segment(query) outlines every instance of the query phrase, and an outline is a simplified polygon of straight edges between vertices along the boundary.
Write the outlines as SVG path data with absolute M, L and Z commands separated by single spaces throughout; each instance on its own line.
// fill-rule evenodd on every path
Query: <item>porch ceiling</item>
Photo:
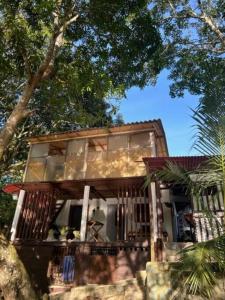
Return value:
M 100 198 L 104 199 L 109 198 L 113 198 L 117 197 L 119 188 L 127 187 L 127 193 L 132 188 L 141 188 L 145 180 L 145 176 L 139 176 L 137 177 L 109 178 L 101 179 L 77 180 L 68 180 L 57 182 L 31 182 L 10 184 L 4 187 L 3 191 L 7 193 L 18 193 L 20 189 L 27 191 L 47 191 L 58 190 L 64 199 L 82 199 L 85 185 L 91 186 L 91 191 L 90 198 Z

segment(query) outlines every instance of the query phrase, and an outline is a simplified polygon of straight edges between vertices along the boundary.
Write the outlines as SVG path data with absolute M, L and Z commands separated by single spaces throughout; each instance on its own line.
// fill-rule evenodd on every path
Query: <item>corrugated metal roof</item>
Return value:
M 150 171 L 154 171 L 159 170 L 165 167 L 168 161 L 169 162 L 174 163 L 187 170 L 190 171 L 197 169 L 200 165 L 206 162 L 209 158 L 206 156 L 182 156 L 178 157 L 146 157 L 142 159 Z
M 102 129 L 108 129 L 121 127 L 128 126 L 138 125 L 150 123 L 158 123 L 162 126 L 161 120 L 159 119 L 155 119 L 151 120 L 141 121 L 127 123 L 120 125 L 114 125 L 107 127 L 87 127 L 74 130 L 65 131 L 61 132 L 57 132 L 41 135 L 35 136 L 31 136 L 31 138 L 37 138 L 42 137 L 48 135 L 48 136 L 61 135 L 71 133 L 79 132 L 84 131 L 88 131 Z
M 73 138 L 78 137 L 78 138 L 82 137 L 98 135 L 105 135 L 109 133 L 116 133 L 120 132 L 122 133 L 128 131 L 136 130 L 140 130 L 142 126 L 146 128 L 151 125 L 154 129 L 158 136 L 161 136 L 165 138 L 165 134 L 162 123 L 160 119 L 155 119 L 153 120 L 144 121 L 138 122 L 134 122 L 128 123 L 121 125 L 114 125 L 110 127 L 99 127 L 85 128 L 81 128 L 76 130 L 61 132 L 45 134 L 45 135 L 34 136 L 27 139 L 29 143 L 37 143 L 45 141 L 49 141 L 64 140 Z

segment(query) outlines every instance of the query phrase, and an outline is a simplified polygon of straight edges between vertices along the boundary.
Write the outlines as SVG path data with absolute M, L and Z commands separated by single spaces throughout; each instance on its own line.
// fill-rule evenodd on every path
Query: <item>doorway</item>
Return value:
M 81 226 L 82 210 L 82 205 L 72 205 L 70 206 L 69 223 L 69 227 L 72 228 L 77 231 L 80 231 Z

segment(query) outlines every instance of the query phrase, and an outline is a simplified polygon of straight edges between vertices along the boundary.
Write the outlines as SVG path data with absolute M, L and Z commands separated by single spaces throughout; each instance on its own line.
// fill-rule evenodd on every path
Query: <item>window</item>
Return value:
M 130 137 L 130 147 L 131 149 L 138 148 L 150 147 L 150 137 L 149 132 L 146 132 L 142 133 L 132 134 Z
M 64 178 L 65 155 L 66 154 L 67 142 L 63 141 L 58 141 L 60 142 L 55 142 L 49 143 L 49 148 L 47 160 L 46 174 L 45 179 L 48 180 L 63 180 Z
M 30 157 L 34 158 L 39 157 L 46 157 L 48 154 L 49 148 L 49 144 L 47 143 L 43 144 L 35 144 L 31 146 L 31 150 Z
M 90 140 L 89 138 L 88 145 L 88 151 L 107 151 L 107 138 L 91 138 Z
M 65 156 L 65 155 L 67 144 L 65 141 L 61 141 L 59 142 L 55 142 L 49 143 L 49 148 L 48 155 L 51 156 L 57 155 L 61 156 Z
M 44 158 L 31 158 L 28 164 L 28 166 L 26 176 L 26 181 L 30 182 L 33 181 L 42 181 L 44 178 L 45 167 L 46 159 Z
M 116 136 L 110 136 L 109 138 L 108 147 L 109 151 L 112 151 L 122 149 L 127 149 L 128 147 L 128 136 L 126 135 L 118 135 Z
M 97 160 L 102 160 L 105 153 L 106 153 L 107 149 L 107 139 L 105 138 L 97 138 L 95 139 L 89 139 L 88 144 L 88 156 L 87 160 L 93 162 Z

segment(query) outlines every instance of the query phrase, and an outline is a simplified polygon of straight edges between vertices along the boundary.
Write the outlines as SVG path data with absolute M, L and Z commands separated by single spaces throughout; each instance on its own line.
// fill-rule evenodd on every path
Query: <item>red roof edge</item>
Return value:
M 18 194 L 20 190 L 22 187 L 22 185 L 14 184 L 8 184 L 2 188 L 3 192 L 10 194 Z
M 206 156 L 182 156 L 180 157 L 144 157 L 143 160 L 145 164 L 150 172 L 159 170 L 165 167 L 168 161 L 169 162 L 176 164 L 185 169 L 189 171 L 192 171 L 196 169 L 201 165 L 210 159 Z

